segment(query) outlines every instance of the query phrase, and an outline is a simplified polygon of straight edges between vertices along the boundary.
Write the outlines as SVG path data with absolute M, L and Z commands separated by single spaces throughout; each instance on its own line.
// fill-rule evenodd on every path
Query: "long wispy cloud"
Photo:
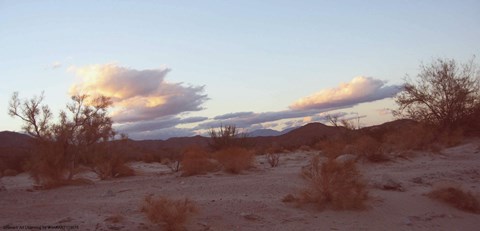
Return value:
M 326 108 L 345 107 L 350 107 L 361 103 L 374 101 L 386 98 L 392 97 L 401 90 L 400 86 L 392 85 L 387 87 L 385 81 L 380 80 L 369 77 L 360 76 L 353 79 L 349 82 L 340 84 L 338 87 L 329 89 L 322 90 L 309 96 L 300 99 L 289 106 L 293 110 L 322 109 Z
M 244 128 L 249 129 L 261 127 L 265 123 L 289 119 L 291 120 L 284 123 L 285 127 L 296 126 L 302 123 L 318 121 L 319 122 L 327 122 L 324 113 L 330 111 L 349 108 L 361 103 L 371 102 L 391 97 L 400 91 L 400 86 L 392 85 L 388 86 L 385 81 L 380 80 L 369 77 L 360 76 L 353 79 L 350 82 L 341 84 L 335 88 L 321 90 L 313 95 L 302 98 L 296 101 L 286 110 L 260 113 L 252 112 L 238 112 L 221 115 L 215 117 L 211 120 L 199 124 L 195 129 L 207 129 L 220 126 L 222 124 L 233 124 L 240 128 Z M 345 116 L 344 112 L 338 115 Z
M 119 66 L 115 64 L 107 64 L 103 65 L 92 65 L 73 69 L 81 81 L 70 88 L 70 94 L 83 93 L 93 95 L 100 94 L 109 97 L 114 101 L 115 109 L 113 113 L 113 117 L 116 122 L 121 123 L 144 121 L 153 120 L 164 117 L 176 115 L 186 112 L 198 111 L 203 109 L 202 104 L 209 99 L 204 92 L 204 86 L 186 86 L 182 83 L 175 83 L 166 81 L 165 77 L 170 70 L 166 68 L 158 69 L 140 70 Z

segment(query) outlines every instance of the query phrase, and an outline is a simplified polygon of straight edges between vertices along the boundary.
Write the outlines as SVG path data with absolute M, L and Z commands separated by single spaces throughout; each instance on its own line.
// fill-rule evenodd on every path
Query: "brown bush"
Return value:
M 193 175 L 204 174 L 218 170 L 220 166 L 217 161 L 209 157 L 209 155 L 205 149 L 201 147 L 197 146 L 193 146 L 186 149 L 183 153 L 183 159 L 181 163 L 182 176 L 189 176 Z
M 223 149 L 214 153 L 214 158 L 218 160 L 223 166 L 225 171 L 236 174 L 240 173 L 241 171 L 249 168 L 254 165 L 255 156 L 253 152 L 244 148 L 234 147 L 229 148 Z
M 477 197 L 476 197 L 470 192 L 466 192 L 458 187 L 456 186 L 443 186 L 435 189 L 426 195 L 433 199 L 435 199 L 444 202 L 453 206 L 454 207 L 464 211 L 480 214 L 480 203 Z
M 346 141 L 340 140 L 323 140 L 325 141 L 321 141 L 315 145 L 316 149 L 320 149 L 325 156 L 329 158 L 333 158 L 333 159 L 340 155 L 342 155 L 344 150 L 347 145 Z
M 372 162 L 379 162 L 388 161 L 389 159 L 384 153 L 382 148 L 382 144 L 378 141 L 370 136 L 364 135 L 356 139 L 352 145 L 352 150 L 353 154 L 357 155 L 360 157 Z
M 464 133 L 463 129 L 454 129 L 456 130 L 448 131 L 444 131 L 440 133 L 437 139 L 437 142 L 441 145 L 447 147 L 451 147 L 459 145 L 463 141 L 464 137 Z
M 150 221 L 155 224 L 164 224 L 166 229 L 173 231 L 181 230 L 185 230 L 184 225 L 190 216 L 197 211 L 195 203 L 187 199 L 179 200 L 172 200 L 161 196 L 157 198 L 153 198 L 150 194 L 150 196 L 145 197 L 144 202 L 142 206 L 141 211 L 145 213 Z
M 48 188 L 56 187 L 63 184 L 67 179 L 68 166 L 65 164 L 67 161 L 64 156 L 58 155 L 59 151 L 61 154 L 61 147 L 57 143 L 44 141 L 45 142 L 37 141 L 35 147 L 35 151 L 25 165 L 26 170 L 28 170 L 30 175 L 37 185 L 40 185 L 41 187 Z
M 427 150 L 432 148 L 432 146 L 435 142 L 435 132 L 433 128 L 420 124 L 416 124 L 418 125 L 408 126 L 404 127 L 404 128 L 392 131 L 385 135 L 383 142 L 385 145 L 383 146 L 390 148 L 389 152 L 390 151 L 397 151 L 420 150 Z
M 161 158 L 157 157 L 157 156 L 151 153 L 146 153 L 141 157 L 141 161 L 142 161 L 146 163 L 161 162 Z
M 135 171 L 126 164 L 124 158 L 119 154 L 115 154 L 104 153 L 93 156 L 93 170 L 98 176 L 102 180 L 114 178 L 131 176 L 135 175 Z
M 321 209 L 330 206 L 334 209 L 361 209 L 365 207 L 365 203 L 368 197 L 365 184 L 361 178 L 361 175 L 353 161 L 349 161 L 344 163 L 339 163 L 331 159 L 321 164 L 318 156 L 315 156 L 310 163 L 310 167 L 303 170 L 302 175 L 309 183 L 308 188 L 303 191 L 299 197 L 299 201 L 301 204 L 306 203 L 314 203 Z

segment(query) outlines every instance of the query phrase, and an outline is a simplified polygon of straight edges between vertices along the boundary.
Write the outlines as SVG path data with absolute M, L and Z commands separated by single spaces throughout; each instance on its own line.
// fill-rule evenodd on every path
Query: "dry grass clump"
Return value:
M 267 161 L 270 165 L 272 167 L 277 167 L 279 163 L 280 155 L 277 153 L 268 153 L 264 156 L 266 156 Z
M 26 163 L 25 166 L 26 170 L 28 170 L 30 175 L 37 185 L 39 185 L 45 188 L 51 188 L 61 186 L 66 181 L 67 177 L 66 175 L 68 171 L 66 164 L 67 160 L 63 155 L 58 155 L 61 150 L 59 146 L 52 142 L 36 142 L 36 151 Z
M 333 159 L 343 154 L 343 152 L 347 144 L 345 141 L 341 140 L 323 140 L 325 141 L 321 141 L 315 145 L 317 149 L 320 149 L 325 156 L 329 158 L 333 158 Z
M 172 200 L 161 196 L 154 199 L 151 195 L 145 197 L 144 202 L 142 206 L 141 211 L 145 213 L 150 221 L 155 224 L 164 224 L 167 230 L 174 231 L 185 230 L 184 225 L 189 218 L 190 218 L 192 214 L 197 212 L 196 206 L 194 202 L 187 199 L 179 200 Z
M 461 144 L 464 139 L 464 130 L 459 128 L 451 131 L 447 131 L 441 132 L 437 139 L 437 142 L 446 147 L 452 147 Z
M 430 149 L 435 142 L 435 133 L 433 128 L 420 124 L 416 124 L 418 125 L 408 126 L 404 127 L 404 128 L 392 131 L 385 136 L 383 141 L 386 147 L 390 147 L 394 151 L 420 150 L 426 150 Z
M 204 174 L 218 170 L 220 166 L 218 162 L 210 157 L 208 153 L 204 148 L 198 146 L 194 146 L 186 149 L 183 154 L 183 159 L 181 163 L 182 169 L 182 176 L 189 176 L 193 175 Z
M 131 176 L 135 175 L 134 170 L 127 165 L 124 158 L 119 154 L 100 154 L 93 157 L 93 170 L 98 176 L 102 180 L 114 178 Z
M 231 173 L 237 174 L 244 170 L 248 169 L 254 164 L 255 156 L 253 152 L 244 148 L 236 147 L 225 148 L 214 153 L 214 157 L 223 165 L 225 171 Z
M 387 161 L 389 160 L 388 156 L 385 155 L 382 148 L 382 144 L 378 141 L 370 136 L 364 135 L 356 139 L 352 145 L 352 152 L 360 157 L 372 162 L 382 162 Z
M 458 209 L 468 212 L 480 214 L 480 202 L 477 197 L 476 197 L 470 192 L 464 190 L 456 186 L 451 185 L 449 186 L 446 185 L 438 187 L 427 194 L 428 197 L 447 203 Z
M 348 209 L 361 209 L 365 208 L 365 203 L 368 198 L 368 195 L 365 184 L 361 178 L 361 175 L 353 161 L 349 161 L 344 163 L 340 163 L 331 159 L 321 164 L 319 157 L 315 156 L 310 163 L 310 167 L 303 170 L 302 175 L 309 183 L 308 188 L 301 193 L 298 200 L 301 204 L 306 203 L 314 203 L 321 209 L 328 207 L 341 210 Z

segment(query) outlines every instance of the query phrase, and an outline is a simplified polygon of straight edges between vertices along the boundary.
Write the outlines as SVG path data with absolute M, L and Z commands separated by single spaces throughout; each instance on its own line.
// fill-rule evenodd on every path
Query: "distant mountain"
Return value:
M 270 129 L 259 129 L 252 132 L 247 133 L 247 136 L 250 137 L 258 137 L 273 136 L 277 136 L 282 134 L 281 132 L 276 130 Z
M 337 138 L 344 135 L 360 133 L 369 135 L 375 138 L 381 139 L 387 132 L 410 126 L 417 123 L 411 120 L 398 120 L 382 124 L 351 131 L 343 127 L 328 126 L 321 123 L 312 123 L 296 128 L 292 128 L 282 131 L 277 131 L 270 129 L 263 129 L 254 131 L 248 134 L 247 141 L 253 146 L 260 149 L 269 147 L 273 145 L 293 149 L 297 148 L 303 145 L 313 145 L 322 140 Z M 167 140 L 129 140 L 125 142 L 117 141 L 124 151 L 130 156 L 137 156 L 148 155 L 154 153 L 164 156 L 169 156 L 178 154 L 185 148 L 192 145 L 207 146 L 210 138 L 202 136 L 196 136 L 192 137 L 181 137 L 171 138 Z M 5 155 L 11 156 L 16 153 L 26 153 L 30 150 L 32 137 L 17 132 L 0 132 L 0 156 Z
M 29 142 L 33 139 L 30 136 L 23 134 L 15 132 L 7 131 L 4 131 L 0 132 L 0 148 L 23 148 L 30 147 L 31 143 Z
M 297 127 L 291 127 L 293 128 L 289 128 L 282 131 L 279 131 L 271 129 L 260 129 L 247 133 L 247 136 L 250 137 L 262 137 L 275 136 L 279 136 L 287 133 L 293 130 L 299 128 Z
M 7 169 L 12 169 L 18 172 L 22 172 L 22 167 L 26 158 L 30 155 L 32 144 L 32 138 L 27 135 L 19 133 L 7 131 L 2 131 L 0 134 L 0 173 Z

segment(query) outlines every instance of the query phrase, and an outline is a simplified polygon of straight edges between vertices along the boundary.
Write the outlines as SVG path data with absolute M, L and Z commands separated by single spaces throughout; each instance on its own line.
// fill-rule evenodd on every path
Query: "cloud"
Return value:
M 195 117 L 181 118 L 170 116 L 170 117 L 159 119 L 147 121 L 143 121 L 137 122 L 132 123 L 122 124 L 115 126 L 115 129 L 122 133 L 136 133 L 149 131 L 153 131 L 162 129 L 171 128 L 181 124 L 197 123 L 198 122 L 204 121 L 208 119 L 207 117 Z
M 335 88 L 322 90 L 312 95 L 300 99 L 293 103 L 290 107 L 293 110 L 322 109 L 326 108 L 345 107 L 350 107 L 360 103 L 369 102 L 391 97 L 400 91 L 400 86 L 392 85 L 394 86 L 385 86 L 386 82 L 384 81 L 368 77 L 359 76 L 351 80 L 350 82 L 341 84 Z
M 381 108 L 383 109 L 378 109 L 376 110 L 378 114 L 378 115 L 383 116 L 391 116 L 392 114 L 392 110 L 387 108 Z
M 75 94 L 82 93 L 92 95 L 103 95 L 109 97 L 113 100 L 115 108 L 112 116 L 115 122 L 122 123 L 134 122 L 152 120 L 165 117 L 172 116 L 187 112 L 198 111 L 203 109 L 202 104 L 209 99 L 204 92 L 204 86 L 186 86 L 182 83 L 173 83 L 165 80 L 166 75 L 170 70 L 166 68 L 156 69 L 138 70 L 119 66 L 115 64 L 107 64 L 103 65 L 92 65 L 79 68 L 73 67 L 68 70 L 73 70 L 81 81 L 70 88 L 70 94 Z
M 215 117 L 214 120 L 202 123 L 197 126 L 196 129 L 206 129 L 218 127 L 223 124 L 224 125 L 235 125 L 240 128 L 249 128 L 254 125 L 271 122 L 277 121 L 285 119 L 290 119 L 311 116 L 323 112 L 340 108 L 327 108 L 322 110 L 317 109 L 307 110 L 287 110 L 272 112 L 255 113 L 251 112 L 245 112 L 231 113 Z
M 172 127 L 168 128 L 160 129 L 154 131 L 150 131 L 138 132 L 130 133 L 128 134 L 129 138 L 136 140 L 165 140 L 174 137 L 189 137 L 197 135 L 193 129 L 185 128 L 181 128 Z
M 53 69 L 56 69 L 62 67 L 62 63 L 58 62 L 60 61 L 55 61 L 55 63 L 54 61 L 50 67 Z
M 234 118 L 239 117 L 246 117 L 251 116 L 255 114 L 254 112 L 238 112 L 234 113 L 229 113 L 222 115 L 214 117 L 215 120 L 221 120 Z

